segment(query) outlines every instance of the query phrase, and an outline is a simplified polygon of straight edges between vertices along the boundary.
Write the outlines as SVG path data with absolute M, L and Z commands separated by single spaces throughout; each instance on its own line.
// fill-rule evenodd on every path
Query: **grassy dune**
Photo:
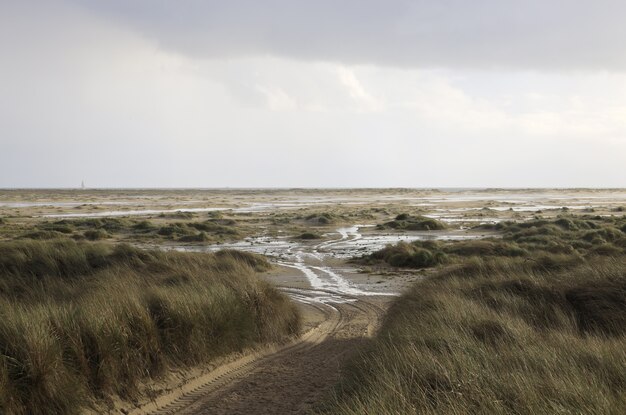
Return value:
M 221 217 L 214 212 L 210 215 L 201 215 L 185 212 L 177 212 L 168 214 L 162 214 L 146 219 L 118 218 L 114 217 L 50 220 L 35 219 L 31 221 L 17 220 L 12 220 L 8 223 L 0 222 L 4 226 L 0 230 L 0 239 L 19 239 L 50 240 L 70 237 L 76 241 L 87 240 L 91 241 L 104 240 L 159 243 L 164 242 L 207 242 L 212 243 L 236 240 L 251 232 L 250 228 L 245 224 Z
M 626 289 L 625 220 L 621 218 L 563 218 L 496 225 L 503 237 L 476 241 L 399 243 L 358 261 L 406 267 L 441 267 L 433 275 L 417 283 L 392 305 L 378 334 L 371 344 L 347 369 L 335 396 L 321 412 L 336 414 L 459 414 L 474 413 L 497 414 L 626 414 Z
M 136 250 L 128 246 L 80 243 L 69 240 L 51 241 L 16 241 L 0 243 L 0 413 L 22 414 L 79 413 L 84 404 L 104 403 L 109 396 L 117 395 L 129 400 L 137 395 L 142 381 L 163 376 L 171 369 L 195 365 L 260 342 L 279 341 L 299 331 L 299 317 L 296 309 L 286 297 L 254 276 L 254 272 L 269 266 L 262 257 L 233 251 L 223 251 L 216 254 L 195 254 Z
M 596 256 L 617 256 L 626 254 L 626 218 L 608 218 L 595 216 L 591 217 L 563 217 L 551 220 L 537 219 L 524 222 L 506 222 L 495 225 L 482 225 L 485 230 L 500 232 L 498 237 L 477 240 L 451 241 L 424 241 L 420 240 L 409 243 L 404 242 L 394 245 L 390 245 L 381 250 L 356 261 L 366 265 L 384 264 L 396 267 L 422 268 L 457 262 L 469 257 L 523 257 L 542 258 L 549 254 L 587 257 Z
M 397 216 L 394 220 L 377 225 L 377 229 L 392 229 L 401 230 L 418 231 L 441 230 L 446 229 L 447 226 L 442 222 L 435 219 L 423 217 L 424 216 L 414 216 L 404 213 Z
M 503 414 L 626 414 L 626 261 L 625 257 L 587 261 L 565 257 L 555 257 L 551 270 L 535 262 L 522 259 L 474 259 L 451 270 L 441 270 L 438 275 L 416 285 L 395 302 L 371 347 L 351 364 L 334 400 L 324 412 L 336 414 L 453 414 L 476 413 Z

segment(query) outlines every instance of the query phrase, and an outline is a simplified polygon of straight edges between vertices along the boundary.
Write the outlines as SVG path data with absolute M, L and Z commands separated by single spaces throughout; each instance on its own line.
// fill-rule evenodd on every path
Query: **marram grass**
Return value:
M 196 254 L 137 250 L 128 246 L 79 243 L 64 241 L 21 241 L 0 243 L 0 414 L 73 414 L 96 402 L 102 402 L 114 394 L 129 400 L 135 396 L 142 381 L 163 376 L 169 370 L 203 363 L 221 355 L 263 342 L 279 341 L 299 331 L 299 316 L 296 309 L 286 297 L 254 276 L 254 270 L 266 268 L 269 264 L 261 257 L 244 253 L 227 251 L 216 254 Z
M 519 258 L 471 259 L 464 265 L 442 270 L 435 276 L 416 284 L 392 305 L 381 329 L 369 347 L 350 363 L 334 396 L 320 412 L 339 415 L 392 414 L 626 414 L 626 259 L 622 256 L 618 258 L 594 257 L 584 261 L 577 257 L 568 261 L 566 257 L 555 258 L 549 268 L 535 262 Z

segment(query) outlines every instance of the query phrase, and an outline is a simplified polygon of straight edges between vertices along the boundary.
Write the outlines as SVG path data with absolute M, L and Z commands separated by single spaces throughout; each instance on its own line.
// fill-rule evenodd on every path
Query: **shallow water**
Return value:
M 166 209 L 148 209 L 126 210 L 114 210 L 98 212 L 78 212 L 50 214 L 41 215 L 41 217 L 50 218 L 86 218 L 109 217 L 134 216 L 147 216 L 161 214 L 186 213 L 184 212 L 197 213 L 219 211 L 228 211 L 238 213 L 254 213 L 277 210 L 294 209 L 314 205 L 311 203 L 253 203 L 243 207 L 202 207 L 188 208 Z M 61 206 L 63 205 L 43 204 L 40 206 Z M 65 206 L 74 206 L 72 203 Z M 186 204 L 183 201 L 179 204 Z M 115 205 L 120 203 L 111 203 Z
M 81 202 L 55 202 L 51 201 L 47 202 L 46 201 L 38 202 L 12 202 L 0 201 L 0 207 L 16 208 L 35 207 L 67 207 L 90 206 L 96 206 L 103 205 L 103 206 L 132 205 L 136 202 L 121 201 L 117 201 Z
M 214 207 L 210 208 L 192 208 L 170 209 L 156 209 L 128 210 L 121 210 L 85 213 L 74 213 L 52 214 L 41 215 L 41 217 L 48 218 L 88 218 L 111 217 L 134 216 L 145 216 L 161 214 L 193 212 L 207 212 L 225 210 L 227 208 L 217 208 Z
M 383 291 L 368 284 L 357 284 L 346 277 L 346 269 L 330 265 L 332 259 L 345 259 L 372 253 L 387 245 L 403 241 L 447 239 L 452 240 L 479 238 L 479 235 L 472 235 L 456 232 L 436 231 L 401 234 L 387 233 L 362 233 L 362 229 L 369 229 L 374 225 L 355 225 L 350 227 L 341 227 L 328 234 L 335 238 L 317 243 L 308 243 L 292 240 L 285 237 L 280 238 L 264 237 L 251 238 L 235 243 L 204 246 L 175 246 L 175 250 L 201 252 L 212 252 L 223 249 L 237 249 L 269 256 L 276 264 L 297 270 L 306 278 L 312 289 L 319 290 L 321 294 L 313 300 L 307 295 L 307 301 L 331 302 L 345 301 L 344 296 L 398 295 L 397 291 Z M 289 292 L 296 299 L 301 300 L 303 296 Z

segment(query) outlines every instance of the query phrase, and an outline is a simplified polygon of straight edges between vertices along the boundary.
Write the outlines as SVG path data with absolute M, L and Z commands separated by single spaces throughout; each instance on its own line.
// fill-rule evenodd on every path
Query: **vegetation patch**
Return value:
M 307 240 L 315 240 L 320 239 L 323 237 L 321 235 L 313 232 L 305 232 L 301 234 L 297 236 L 296 235 L 296 239 Z
M 132 226 L 132 229 L 142 232 L 150 232 L 155 230 L 156 226 L 151 222 L 147 220 L 143 220 L 136 223 Z
M 196 214 L 192 212 L 185 212 L 179 211 L 177 212 L 167 213 L 163 213 L 159 214 L 158 218 L 173 219 L 190 219 L 195 218 Z
M 57 231 L 47 230 L 37 230 L 39 231 L 34 231 L 26 233 L 20 236 L 20 239 L 47 240 L 54 239 L 65 237 L 63 233 Z
M 139 250 L 126 245 L 78 243 L 67 238 L 63 240 L 43 241 L 24 240 L 0 243 L 0 414 L 80 414 L 84 405 L 101 405 L 114 394 L 128 400 L 137 397 L 143 380 L 160 378 L 170 370 L 205 363 L 219 356 L 263 342 L 280 341 L 299 332 L 299 316 L 296 308 L 283 294 L 255 277 L 254 271 L 269 268 L 269 264 L 262 256 L 236 251 L 223 251 L 213 254 L 198 254 Z
M 235 223 L 234 221 L 230 220 L 219 220 L 217 221 L 193 222 L 187 223 L 187 226 L 201 231 L 208 232 L 220 235 L 230 235 L 234 236 L 239 233 L 232 227 Z
M 93 241 L 104 239 L 105 239 L 109 236 L 107 232 L 105 230 L 101 229 L 97 229 L 93 230 L 88 230 L 84 232 L 83 236 L 87 239 Z
M 186 220 L 166 221 L 159 219 L 146 219 L 140 220 L 125 218 L 87 218 L 85 219 L 66 219 L 55 221 L 43 221 L 27 225 L 21 224 L 11 228 L 11 232 L 3 236 L 24 239 L 56 239 L 64 237 L 69 237 L 75 240 L 89 240 L 94 241 L 106 239 L 120 241 L 144 241 L 152 239 L 156 242 L 167 240 L 186 242 L 215 242 L 242 238 L 242 228 L 234 220 L 225 218 L 213 218 L 203 221 L 190 221 Z M 184 219 L 192 219 L 185 214 Z
M 180 223 L 176 223 L 163 226 L 156 232 L 160 235 L 165 236 L 177 237 L 187 235 L 191 235 L 195 233 L 195 231 L 189 228 L 186 224 Z
M 542 258 L 551 258 L 547 254 L 576 256 L 620 256 L 626 252 L 625 245 L 626 235 L 621 228 L 625 226 L 620 218 L 605 218 L 599 217 L 587 218 L 562 217 L 554 220 L 535 219 L 525 222 L 506 222 L 495 225 L 481 226 L 481 228 L 499 231 L 501 236 L 476 240 L 448 241 L 425 241 L 419 240 L 409 243 L 404 242 L 388 246 L 379 251 L 355 260 L 355 261 L 366 265 L 385 264 L 396 267 L 423 268 L 471 257 L 525 257 L 532 261 L 537 261 Z M 399 215 L 401 222 L 409 215 Z
M 365 259 L 365 263 L 370 264 L 381 261 L 395 267 L 404 267 L 417 268 L 432 267 L 436 265 L 441 264 L 447 261 L 447 256 L 440 250 L 433 250 L 422 247 L 418 244 L 401 242 L 397 244 L 388 246 L 372 254 Z
M 331 401 L 319 413 L 346 414 L 378 413 L 391 414 L 419 413 L 424 414 L 491 413 L 497 414 L 576 413 L 625 413 L 626 406 L 626 258 L 553 256 L 552 266 L 548 267 L 521 258 L 493 257 L 485 259 L 473 258 L 417 283 L 392 305 L 377 336 L 366 350 L 351 362 Z
M 181 236 L 178 240 L 178 241 L 183 242 L 205 242 L 210 241 L 210 239 L 205 232 L 201 232 L 193 235 L 189 235 Z
M 446 225 L 442 222 L 435 219 L 423 217 L 424 216 L 415 216 L 404 213 L 399 215 L 392 221 L 377 225 L 377 229 L 393 229 L 397 230 L 420 231 L 442 230 L 446 229 Z
M 312 224 L 323 225 L 327 225 L 335 223 L 339 219 L 336 214 L 324 212 L 325 213 L 317 213 L 309 215 L 305 217 L 306 221 Z

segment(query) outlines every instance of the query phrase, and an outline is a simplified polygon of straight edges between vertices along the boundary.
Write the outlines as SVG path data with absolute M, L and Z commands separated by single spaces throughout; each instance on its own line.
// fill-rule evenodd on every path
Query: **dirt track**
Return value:
M 301 304 L 307 330 L 303 336 L 289 344 L 255 353 L 223 365 L 189 382 L 144 407 L 131 411 L 132 415 L 197 414 L 277 414 L 304 413 L 321 402 L 325 394 L 330 392 L 337 381 L 346 361 L 374 332 L 384 313 L 384 309 L 393 297 L 390 293 L 361 289 L 350 280 L 347 273 L 331 266 L 332 248 L 350 246 L 363 239 L 358 227 L 337 229 L 337 238 L 311 244 L 302 244 L 282 240 L 278 245 L 266 240 L 264 244 L 239 243 L 236 248 L 273 255 L 280 266 L 265 277 L 277 284 L 293 299 Z
M 270 350 L 245 357 L 220 367 L 204 376 L 191 382 L 182 389 L 160 398 L 157 402 L 136 410 L 131 414 L 287 414 L 304 413 L 320 402 L 325 394 L 331 391 L 339 376 L 341 368 L 345 362 L 366 340 L 373 332 L 383 314 L 385 305 L 390 298 L 359 298 L 346 296 L 345 300 L 350 302 L 335 304 L 303 304 L 305 313 L 323 315 L 323 320 L 314 328 L 305 333 L 301 338 L 276 350 Z

